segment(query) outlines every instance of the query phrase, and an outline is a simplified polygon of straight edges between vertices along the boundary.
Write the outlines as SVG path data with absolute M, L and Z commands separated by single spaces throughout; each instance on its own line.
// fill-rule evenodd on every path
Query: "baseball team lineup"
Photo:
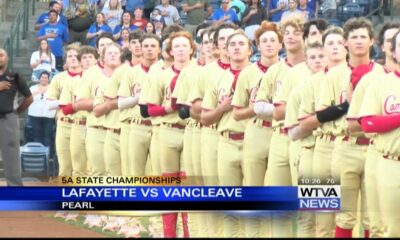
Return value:
M 47 94 L 49 109 L 57 110 L 57 126 L 55 143 L 60 177 L 147 176 L 181 177 L 194 186 L 296 186 L 300 184 L 340 184 L 341 210 L 337 212 L 284 212 L 266 217 L 244 217 L 227 213 L 162 213 L 163 237 L 176 237 L 178 215 L 182 217 L 184 237 L 351 237 L 360 211 L 364 237 L 400 237 L 400 190 L 400 23 L 385 23 L 376 37 L 370 21 L 363 17 L 349 19 L 342 27 L 332 26 L 322 19 L 314 19 L 307 22 L 301 17 L 295 16 L 286 19 L 279 25 L 265 20 L 255 32 L 253 40 L 233 23 L 224 23 L 218 26 L 203 26 L 200 43 L 195 42 L 191 34 L 178 25 L 169 25 L 161 37 L 135 30 L 129 36 L 129 57 L 124 53 L 109 33 L 102 33 L 96 40 L 96 48 L 71 44 L 65 47 L 65 71 L 55 75 L 50 84 Z M 384 64 L 374 62 L 370 57 L 370 50 L 375 40 L 385 54 Z M 255 46 L 261 55 L 259 62 L 249 62 Z M 194 58 L 196 51 L 201 52 L 202 60 Z M 283 50 L 286 57 L 279 58 Z

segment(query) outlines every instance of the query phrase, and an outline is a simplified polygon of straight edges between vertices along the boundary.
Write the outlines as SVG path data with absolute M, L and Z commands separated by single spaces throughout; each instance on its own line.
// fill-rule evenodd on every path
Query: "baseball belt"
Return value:
M 221 132 L 221 136 L 226 137 L 230 139 L 235 141 L 239 141 L 244 139 L 244 133 L 242 132 L 235 132 L 223 131 L 225 132 Z

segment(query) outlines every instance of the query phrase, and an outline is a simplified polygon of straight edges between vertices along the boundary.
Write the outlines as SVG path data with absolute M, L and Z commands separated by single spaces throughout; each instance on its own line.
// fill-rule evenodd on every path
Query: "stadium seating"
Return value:
M 341 6 L 338 7 L 337 12 L 337 18 L 342 22 L 344 22 L 353 17 L 360 17 L 362 14 L 363 16 L 364 8 L 359 5 L 360 4 L 352 3 L 346 3 L 345 5 Z
M 42 173 L 45 172 L 47 177 L 48 175 L 49 177 L 49 148 L 45 146 L 40 143 L 32 142 L 30 142 L 20 147 L 20 155 L 22 172 L 38 173 Z

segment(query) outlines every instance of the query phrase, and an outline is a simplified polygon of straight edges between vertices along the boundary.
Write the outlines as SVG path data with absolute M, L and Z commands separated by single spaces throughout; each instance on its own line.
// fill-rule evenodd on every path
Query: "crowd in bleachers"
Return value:
M 324 18 L 334 25 L 340 25 L 351 17 L 365 15 L 375 8 L 379 6 L 380 0 L 272 0 L 153 0 L 146 1 L 134 0 L 53 0 L 49 4 L 49 11 L 44 12 L 37 20 L 35 27 L 38 31 L 37 35 L 40 40 L 47 39 L 51 52 L 55 59 L 56 66 L 50 70 L 54 72 L 63 70 L 63 45 L 77 41 L 83 44 L 94 46 L 97 37 L 103 32 L 109 32 L 113 34 L 115 40 L 123 47 L 127 46 L 128 31 L 140 29 L 146 32 L 151 32 L 161 36 L 162 30 L 167 26 L 173 24 L 179 24 L 183 26 L 194 35 L 197 26 L 205 22 L 211 22 L 216 25 L 225 22 L 233 22 L 244 28 L 250 37 L 263 19 L 278 23 L 293 14 L 302 14 L 308 20 L 319 17 Z M 47 65 L 40 64 L 39 67 L 32 65 L 34 71 L 33 80 L 37 81 L 40 68 L 49 71 Z M 49 21 L 51 14 L 56 15 L 54 22 Z M 55 31 L 61 33 L 53 36 Z M 36 55 L 31 57 L 37 59 Z
M 331 24 L 340 25 L 350 17 L 364 15 L 373 9 L 379 6 L 380 0 L 275 0 L 149 0 L 145 1 L 141 0 L 50 0 L 49 5 L 49 11 L 42 13 L 36 22 L 35 27 L 37 31 L 38 49 L 32 53 L 30 64 L 32 69 L 32 82 L 37 83 L 34 87 L 36 107 L 41 105 L 40 101 L 45 101 L 46 80 L 41 79 L 47 77 L 49 81 L 58 72 L 65 70 L 63 46 L 73 42 L 79 42 L 83 45 L 95 46 L 96 38 L 104 32 L 112 33 L 114 39 L 122 48 L 126 48 L 129 54 L 129 33 L 137 29 L 147 32 L 154 33 L 161 37 L 164 28 L 172 24 L 180 24 L 196 38 L 198 26 L 204 23 L 216 25 L 226 22 L 232 22 L 242 27 L 250 39 L 254 38 L 254 32 L 263 20 L 267 20 L 277 23 L 286 18 L 296 14 L 303 15 L 306 20 L 317 18 L 326 18 Z M 31 110 L 29 114 L 28 128 L 25 141 L 39 141 L 47 145 L 51 137 L 49 129 L 54 129 L 54 113 Z M 259 60 L 260 54 L 255 46 L 251 62 Z M 379 56 L 376 51 L 374 56 Z M 48 121 L 49 117 L 53 121 Z

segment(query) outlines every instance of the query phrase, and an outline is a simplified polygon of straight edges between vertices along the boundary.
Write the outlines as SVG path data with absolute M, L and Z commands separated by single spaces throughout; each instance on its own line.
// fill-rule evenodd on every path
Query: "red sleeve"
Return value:
M 400 114 L 394 114 L 390 115 L 384 115 L 370 116 L 361 118 L 361 125 L 364 132 L 369 133 L 383 133 L 391 131 L 399 127 L 400 127 Z
M 165 108 L 159 105 L 151 104 L 149 104 L 148 107 L 148 113 L 151 117 L 162 116 L 166 114 Z

